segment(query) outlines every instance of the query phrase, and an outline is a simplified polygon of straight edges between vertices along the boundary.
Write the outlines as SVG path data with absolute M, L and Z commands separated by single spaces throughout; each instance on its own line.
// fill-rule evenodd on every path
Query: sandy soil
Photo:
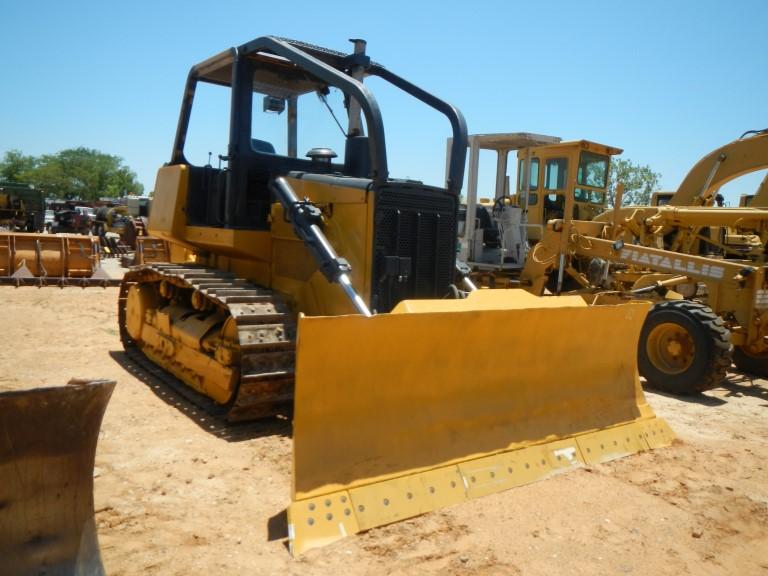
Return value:
M 62 384 L 72 376 L 116 379 L 118 384 L 105 417 L 96 458 L 95 493 L 99 538 L 108 574 L 357 574 L 654 574 L 737 575 L 768 574 L 768 384 L 736 376 L 699 399 L 685 400 L 654 394 L 647 395 L 657 414 L 667 419 L 681 440 L 673 447 L 574 472 L 553 479 L 470 502 L 359 535 L 293 559 L 287 553 L 284 509 L 289 501 L 291 440 L 289 424 L 280 421 L 224 428 L 156 383 L 142 381 L 125 366 L 116 325 L 117 288 L 1 288 L 0 293 L 0 390 L 32 386 Z

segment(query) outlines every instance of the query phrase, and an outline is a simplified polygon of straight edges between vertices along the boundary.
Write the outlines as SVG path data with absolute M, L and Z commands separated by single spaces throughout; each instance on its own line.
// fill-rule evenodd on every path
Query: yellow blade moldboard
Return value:
M 294 422 L 293 501 L 288 510 L 289 536 L 294 555 L 362 530 L 408 518 L 447 505 L 541 479 L 577 466 L 601 462 L 672 443 L 673 434 L 665 423 L 656 417 L 645 401 L 636 373 L 637 341 L 649 305 L 644 303 L 588 307 L 579 296 L 539 298 L 521 290 L 485 290 L 472 293 L 467 300 L 404 301 L 392 313 L 375 316 L 301 317 L 299 322 Z

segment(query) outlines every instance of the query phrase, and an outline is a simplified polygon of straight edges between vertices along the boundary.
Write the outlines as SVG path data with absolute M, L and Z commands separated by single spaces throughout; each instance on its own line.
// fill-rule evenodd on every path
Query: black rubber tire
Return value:
M 724 379 L 732 359 L 732 347 L 730 341 L 730 335 L 721 318 L 708 307 L 701 303 L 687 300 L 677 300 L 658 303 L 652 307 L 642 328 L 638 348 L 638 366 L 640 374 L 645 377 L 648 387 L 677 395 L 693 395 L 719 386 Z M 680 330 L 685 332 L 693 345 L 693 357 L 689 364 L 681 372 L 671 373 L 656 365 L 650 357 L 649 350 L 652 346 L 650 340 L 654 329 L 664 324 L 676 325 Z
M 761 377 L 768 377 L 768 352 L 756 355 L 749 352 L 740 347 L 735 347 L 733 353 L 733 362 L 740 371 Z

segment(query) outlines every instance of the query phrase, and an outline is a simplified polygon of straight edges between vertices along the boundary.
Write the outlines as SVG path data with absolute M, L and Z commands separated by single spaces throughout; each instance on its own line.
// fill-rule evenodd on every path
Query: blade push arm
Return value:
M 317 262 L 320 270 L 329 282 L 339 283 L 359 313 L 369 317 L 372 315 L 362 298 L 355 292 L 350 279 L 351 267 L 347 260 L 338 256 L 325 235 L 322 231 L 322 215 L 319 208 L 307 200 L 300 200 L 288 182 L 282 177 L 278 177 L 270 182 L 270 188 L 282 205 L 285 213 L 289 216 L 295 233 L 304 242 Z

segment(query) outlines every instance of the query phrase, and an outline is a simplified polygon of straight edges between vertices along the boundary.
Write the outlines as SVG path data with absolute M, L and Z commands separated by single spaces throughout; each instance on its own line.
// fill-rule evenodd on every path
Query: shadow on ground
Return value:
M 205 431 L 229 442 L 238 442 L 268 436 L 278 435 L 287 437 L 291 435 L 291 421 L 289 412 L 274 417 L 242 423 L 230 423 L 225 420 L 223 415 L 212 413 L 194 403 L 171 386 L 129 358 L 125 351 L 110 351 L 110 356 L 124 369 L 151 389 L 157 397 L 184 414 Z M 213 412 L 216 408 L 214 404 L 206 399 Z M 190 389 L 190 395 L 195 394 Z
M 725 391 L 724 396 L 713 396 L 703 393 L 691 395 L 676 395 L 649 387 L 643 379 L 643 389 L 655 394 L 683 402 L 708 406 L 720 406 L 728 403 L 728 398 L 746 396 L 750 396 L 765 400 L 767 403 L 763 406 L 768 407 L 768 381 L 741 372 L 729 372 L 721 384 L 712 390 L 717 391 Z
M 764 380 L 746 373 L 738 372 L 731 372 L 720 387 L 728 391 L 725 397 L 752 396 L 766 401 L 765 407 L 768 407 L 768 382 Z

